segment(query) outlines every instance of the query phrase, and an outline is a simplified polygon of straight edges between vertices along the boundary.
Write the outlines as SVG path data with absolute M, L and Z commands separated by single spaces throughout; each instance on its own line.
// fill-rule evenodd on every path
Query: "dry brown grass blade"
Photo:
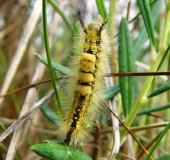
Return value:
M 5 94 L 7 91 L 17 70 L 20 63 L 28 45 L 28 43 L 33 33 L 37 23 L 40 17 L 41 13 L 41 0 L 37 0 L 35 4 L 31 14 L 28 20 L 24 30 L 22 36 L 19 41 L 18 46 L 9 68 L 5 77 L 4 80 L 0 93 L 0 95 Z M 1 98 L 0 101 L 0 108 L 2 103 L 4 99 L 4 98 Z
M 17 148 L 17 144 L 19 144 L 21 137 L 25 128 L 24 129 L 23 125 L 19 125 L 21 126 L 18 126 L 16 130 L 15 130 L 12 138 L 10 144 L 7 154 L 7 158 L 5 159 L 10 160 L 14 159 L 15 153 Z M 30 88 L 27 93 L 24 104 L 22 107 L 22 109 L 20 113 L 19 119 L 29 110 L 30 106 L 29 101 L 34 101 L 37 96 L 37 88 L 35 87 L 31 88 Z M 40 62 L 39 62 L 36 68 L 32 81 L 32 83 L 34 83 L 43 76 L 43 74 L 45 70 L 45 66 Z M 26 130 L 30 129 L 28 128 L 30 127 L 26 127 Z M 38 116 L 39 115 L 35 116 L 38 117 Z
M 39 18 L 41 14 L 41 9 L 39 6 L 41 5 L 41 1 L 39 0 L 37 0 L 34 5 L 34 7 L 31 13 L 24 31 L 23 33 L 23 37 L 21 37 L 18 47 L 12 62 L 10 66 L 7 74 L 5 78 L 4 83 L 6 83 L 6 79 L 8 79 L 7 84 L 2 88 L 1 92 L 6 92 L 11 80 L 12 80 L 20 62 L 24 54 L 29 41 L 35 28 Z M 18 144 L 21 142 L 21 137 L 23 133 L 24 129 L 23 125 L 18 125 L 23 121 L 21 120 L 25 121 L 29 116 L 29 112 L 30 114 L 34 111 L 26 112 L 29 110 L 30 106 L 31 105 L 27 102 L 34 100 L 37 95 L 37 90 L 34 86 L 34 88 L 30 88 L 25 99 L 24 105 L 22 107 L 19 118 L 11 127 L 13 126 L 13 128 L 7 129 L 8 132 L 14 130 L 15 130 L 11 140 L 10 143 L 6 157 L 6 160 L 10 160 L 14 159 L 14 158 Z M 32 79 L 32 83 L 38 82 L 36 81 L 41 78 L 44 72 L 45 68 L 45 66 L 44 66 L 39 62 L 36 70 Z M 3 100 L 3 97 L 0 102 L 0 104 Z M 23 114 L 27 113 L 26 114 L 26 115 Z M 14 65 L 15 67 L 12 66 Z M 28 126 L 27 129 L 28 131 Z
M 168 122 L 161 122 L 147 125 L 143 126 L 131 127 L 130 126 L 130 130 L 134 132 L 139 131 L 150 129 L 164 127 L 170 122 L 166 121 Z
M 120 138 L 119 123 L 118 119 L 114 116 L 112 115 L 114 114 L 111 114 L 112 122 L 113 126 L 112 124 L 113 139 L 112 143 L 113 141 L 113 143 L 111 147 L 112 147 L 112 151 L 108 158 L 109 159 L 111 159 L 113 156 L 114 155 L 118 153 L 120 148 Z M 110 100 L 109 101 L 109 105 L 116 115 L 118 115 L 117 111 L 117 107 L 115 99 L 114 98 Z M 113 86 L 113 79 L 110 77 L 105 77 L 106 86 L 109 88 L 109 87 Z M 110 69 L 108 65 L 107 66 L 107 72 L 110 72 Z

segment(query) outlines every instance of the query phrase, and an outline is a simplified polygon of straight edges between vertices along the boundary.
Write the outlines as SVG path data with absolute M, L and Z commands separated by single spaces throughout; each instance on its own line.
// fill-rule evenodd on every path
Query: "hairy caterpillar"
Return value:
M 72 68 L 76 78 L 69 83 L 67 87 L 71 96 L 71 100 L 66 100 L 70 102 L 68 102 L 67 106 L 62 109 L 63 119 L 59 122 L 59 126 L 58 133 L 62 138 L 67 145 L 76 146 L 80 142 L 84 141 L 88 137 L 89 133 L 93 128 L 91 124 L 94 119 L 99 112 L 100 111 L 99 106 L 99 99 L 95 93 L 100 89 L 101 91 L 102 82 L 103 84 L 104 65 L 106 62 L 108 51 L 108 41 L 106 25 L 103 21 L 103 18 L 99 15 L 97 19 L 88 21 L 84 23 L 81 19 L 79 13 L 79 19 L 80 23 L 78 26 L 79 30 L 78 37 L 75 47 L 76 56 L 74 58 L 73 62 L 74 64 Z

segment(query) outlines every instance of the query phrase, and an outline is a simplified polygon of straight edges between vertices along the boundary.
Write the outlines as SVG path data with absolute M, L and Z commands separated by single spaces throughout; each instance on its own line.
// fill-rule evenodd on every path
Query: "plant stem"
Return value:
M 48 62 L 48 63 L 50 74 L 52 80 L 52 84 L 55 92 L 55 94 L 59 108 L 61 108 L 61 107 L 58 94 L 56 86 L 55 78 L 53 69 L 52 67 L 51 56 L 49 44 L 48 37 L 48 30 L 47 23 L 46 8 L 46 0 L 43 0 L 42 6 L 43 16 L 43 21 L 44 37 L 46 51 Z

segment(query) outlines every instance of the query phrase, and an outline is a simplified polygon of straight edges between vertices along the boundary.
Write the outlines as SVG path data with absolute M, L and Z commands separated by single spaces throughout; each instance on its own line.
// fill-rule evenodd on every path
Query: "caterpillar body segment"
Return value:
M 104 87 L 103 79 L 104 69 L 104 65 L 106 61 L 107 55 L 107 51 L 108 41 L 106 29 L 104 28 L 103 18 L 99 15 L 96 21 L 92 21 L 85 23 L 81 20 L 80 20 L 78 40 L 75 45 L 75 51 L 77 55 L 73 60 L 74 66 L 72 69 L 75 74 L 76 78 L 72 79 L 68 85 L 70 96 L 72 96 L 70 102 L 68 102 L 67 106 L 62 109 L 63 120 L 59 122 L 59 126 L 58 133 L 64 140 L 67 145 L 76 146 L 80 142 L 84 141 L 89 135 L 89 133 L 93 128 L 93 121 L 95 117 L 96 117 L 100 110 L 99 104 L 99 100 L 96 94 L 96 91 L 101 90 L 102 86 Z

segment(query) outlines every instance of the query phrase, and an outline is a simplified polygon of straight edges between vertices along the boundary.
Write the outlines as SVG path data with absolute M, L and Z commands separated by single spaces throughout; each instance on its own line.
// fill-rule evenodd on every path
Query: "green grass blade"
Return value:
M 149 98 L 156 96 L 170 89 L 170 82 L 167 82 L 161 86 L 150 94 L 148 97 Z
M 128 22 L 129 23 L 133 22 L 134 20 L 138 18 L 138 16 L 141 14 L 140 11 L 137 15 Z M 150 7 L 154 4 L 158 2 L 162 2 L 160 4 L 163 2 L 156 0 L 154 2 L 153 0 L 150 4 Z M 160 5 L 159 8 L 161 9 Z
M 157 140 L 154 145 L 151 149 L 149 153 L 146 158 L 146 160 L 150 160 L 149 159 L 155 150 L 158 146 L 160 142 L 164 136 L 168 131 L 170 128 L 170 121 L 167 126 L 166 126 Z
M 122 18 L 119 30 L 119 72 L 133 72 L 135 71 L 133 53 L 132 48 L 132 44 L 129 29 L 128 31 L 128 26 L 125 18 Z M 135 78 L 133 77 L 119 77 L 120 89 L 121 94 L 122 98 L 123 107 L 125 116 L 127 116 L 130 112 L 132 108 L 133 104 L 135 89 Z
M 137 116 L 144 114 L 150 114 L 154 112 L 156 112 L 170 108 L 170 103 L 168 103 L 168 104 L 160 106 L 158 106 L 146 109 L 143 109 L 138 112 Z
M 43 21 L 44 37 L 46 51 L 48 62 L 50 75 L 52 80 L 52 84 L 55 92 L 55 94 L 59 108 L 61 107 L 59 98 L 56 86 L 56 83 L 54 74 L 52 66 L 51 58 L 50 47 L 49 48 L 48 33 L 47 21 L 46 12 L 46 0 L 43 0 L 42 7 L 43 17 Z
M 169 44 L 166 50 L 163 55 L 160 63 L 158 67 L 158 71 L 159 69 L 162 65 L 162 64 L 166 58 L 166 55 L 167 57 L 170 50 L 170 44 Z
M 104 0 L 96 0 L 96 4 L 98 8 L 98 10 L 100 14 L 104 19 L 105 20 L 107 20 L 108 17 L 106 8 L 104 2 Z
M 1 143 L 0 144 L 0 150 L 3 151 L 3 150 L 6 151 L 9 149 L 4 145 Z M 0 160 L 2 158 L 3 159 L 0 154 Z
M 139 34 L 137 38 L 134 42 L 133 47 L 134 45 L 133 49 L 135 54 L 134 56 L 136 60 L 139 56 L 139 55 L 142 51 L 144 44 L 147 40 L 148 36 L 147 35 L 145 26 L 144 26 L 139 30 Z M 153 18 L 153 23 L 155 26 L 156 22 L 156 21 L 160 15 L 161 10 L 161 6 L 162 2 L 160 1 L 156 1 L 151 9 L 151 13 Z
M 52 0 L 47 0 L 53 7 L 60 15 L 71 31 L 73 31 L 73 27 L 70 22 L 69 20 L 64 13 L 63 10 L 61 10 L 56 1 Z
M 170 29 L 169 25 L 170 17 L 170 2 L 169 1 L 165 1 L 166 3 L 166 12 L 164 24 L 164 28 L 162 40 L 161 49 L 163 49 L 164 50 L 169 43 L 169 39 Z
M 0 122 L 0 130 L 5 131 L 6 129 L 4 125 Z
M 151 13 L 150 9 L 149 2 L 148 0 L 137 0 L 140 10 L 142 16 L 144 21 L 145 25 L 148 35 L 148 36 L 150 40 L 154 47 L 155 45 L 154 30 L 153 25 Z
M 170 160 L 170 154 L 166 154 L 168 155 L 164 155 L 154 160 Z
M 78 150 L 75 149 L 69 146 L 59 144 L 51 143 L 42 143 L 44 144 L 39 144 L 31 146 L 31 148 L 34 152 L 43 157 L 47 158 L 51 160 L 81 160 L 79 159 L 84 160 L 91 160 L 91 158 L 86 155 Z

